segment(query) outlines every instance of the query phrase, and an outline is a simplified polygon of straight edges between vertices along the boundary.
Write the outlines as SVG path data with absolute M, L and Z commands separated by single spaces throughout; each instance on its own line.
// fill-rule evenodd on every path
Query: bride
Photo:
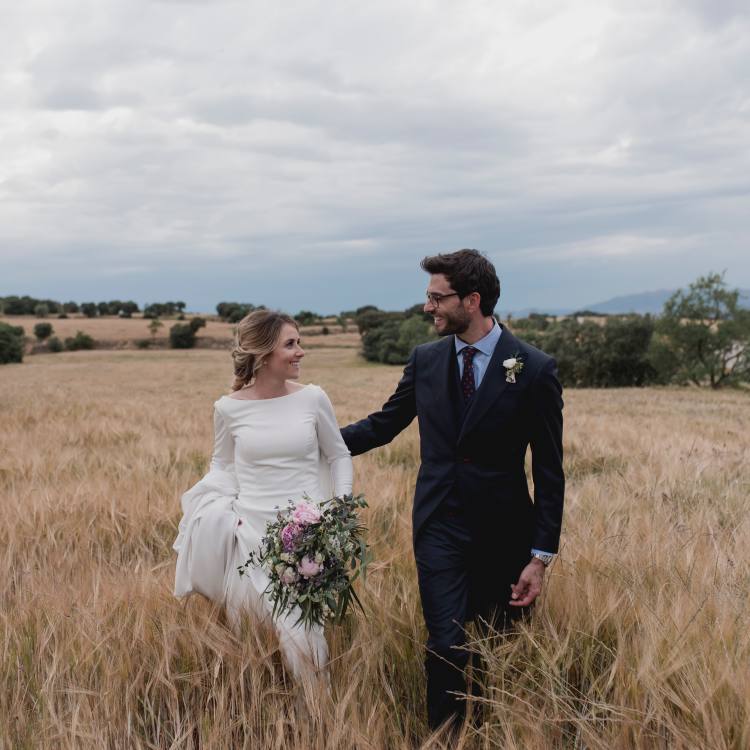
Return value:
M 319 386 L 297 384 L 303 354 L 297 325 L 293 318 L 277 312 L 260 310 L 250 313 L 238 325 L 233 353 L 235 379 L 232 394 L 220 397 L 214 404 L 215 444 L 209 472 L 182 497 L 183 516 L 173 548 L 177 551 L 175 595 L 179 597 L 199 593 L 224 606 L 230 623 L 237 632 L 242 612 L 249 612 L 262 619 L 271 617 L 272 604 L 264 593 L 269 581 L 264 571 L 255 566 L 240 577 L 237 567 L 247 561 L 250 551 L 257 551 L 267 523 L 275 518 L 277 508 L 286 508 L 288 500 L 297 501 L 305 494 L 315 501 L 352 492 L 352 460 L 341 436 L 329 398 Z M 295 678 L 303 680 L 325 671 L 329 655 L 322 626 L 295 625 L 300 611 L 293 611 L 274 620 L 282 653 Z

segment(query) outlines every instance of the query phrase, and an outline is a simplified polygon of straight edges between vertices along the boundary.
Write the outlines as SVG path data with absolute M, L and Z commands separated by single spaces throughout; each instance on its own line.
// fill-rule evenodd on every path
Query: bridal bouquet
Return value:
M 271 579 L 266 590 L 273 605 L 273 616 L 290 611 L 297 605 L 301 612 L 296 624 L 302 623 L 308 628 L 313 624 L 322 625 L 327 621 L 341 622 L 353 601 L 362 608 L 352 585 L 361 572 L 364 577 L 368 559 L 368 547 L 362 535 L 366 530 L 357 517 L 357 509 L 368 506 L 363 496 L 348 495 L 313 504 L 307 497 L 295 504 L 290 501 L 288 508 L 278 511 L 275 521 L 269 522 L 258 552 L 252 553 L 244 565 L 238 567 L 241 576 L 249 566 L 261 566 Z

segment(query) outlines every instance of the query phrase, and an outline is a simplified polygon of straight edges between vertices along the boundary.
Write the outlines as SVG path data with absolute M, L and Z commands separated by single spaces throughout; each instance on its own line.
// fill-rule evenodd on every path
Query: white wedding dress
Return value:
M 309 384 L 288 395 L 271 399 L 251 400 L 222 396 L 214 405 L 215 445 L 209 473 L 182 497 L 183 516 L 173 547 L 177 553 L 174 594 L 179 597 L 199 593 L 224 606 L 231 624 L 236 630 L 243 610 L 262 618 L 270 617 L 272 606 L 264 591 L 270 579 L 257 565 L 240 577 L 237 568 L 246 562 L 250 552 L 257 550 L 268 522 L 275 519 L 277 508 L 285 508 L 289 500 L 299 501 L 305 493 L 315 502 L 352 492 L 352 461 L 339 430 L 330 400 L 319 386 Z M 328 651 L 322 627 L 305 628 L 295 624 L 299 611 L 275 619 L 282 652 L 296 679 L 311 675 L 327 665 Z

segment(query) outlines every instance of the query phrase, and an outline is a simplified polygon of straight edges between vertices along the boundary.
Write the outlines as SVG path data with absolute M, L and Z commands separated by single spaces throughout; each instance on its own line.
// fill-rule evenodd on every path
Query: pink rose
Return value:
M 302 527 L 297 524 L 291 523 L 285 526 L 282 530 L 281 535 L 282 544 L 284 551 L 289 552 L 294 550 L 296 542 L 302 531 Z
M 312 560 L 308 556 L 304 556 L 298 566 L 299 573 L 305 578 L 310 578 L 319 574 L 322 569 L 322 565 Z
M 317 507 L 305 501 L 301 501 L 295 508 L 293 515 L 293 521 L 297 524 L 304 525 L 317 523 L 321 517 L 321 512 Z

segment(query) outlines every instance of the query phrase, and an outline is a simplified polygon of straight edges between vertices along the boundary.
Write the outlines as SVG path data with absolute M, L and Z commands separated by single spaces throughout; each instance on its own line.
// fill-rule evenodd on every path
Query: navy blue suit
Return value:
M 531 547 L 554 553 L 558 550 L 563 508 L 564 478 L 562 463 L 562 392 L 553 358 L 518 339 L 504 328 L 480 385 L 467 405 L 461 395 L 453 335 L 414 348 L 396 390 L 379 411 L 342 429 L 342 435 L 353 456 L 389 442 L 417 416 L 419 424 L 421 460 L 413 507 L 413 538 L 424 615 L 430 637 L 427 644 L 428 714 L 433 727 L 452 714 L 462 714 L 462 706 L 448 691 L 466 690 L 461 670 L 466 666 L 466 652 L 454 648 L 464 643 L 463 623 L 480 616 L 501 629 L 523 612 L 508 606 L 511 586 L 529 561 Z M 510 384 L 502 361 L 515 356 L 523 362 L 523 369 Z M 531 445 L 534 503 L 529 495 L 523 459 Z

